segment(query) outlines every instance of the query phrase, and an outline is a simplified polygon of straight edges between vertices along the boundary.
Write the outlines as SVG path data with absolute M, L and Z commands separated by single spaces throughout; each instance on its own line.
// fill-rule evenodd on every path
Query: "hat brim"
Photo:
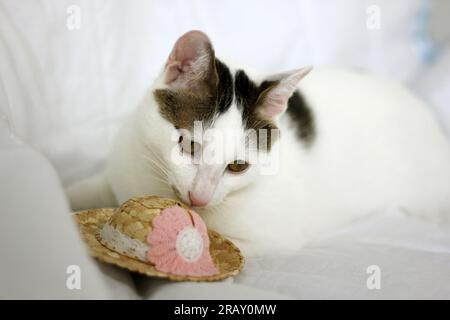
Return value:
M 181 276 L 158 271 L 154 266 L 118 253 L 104 246 L 98 239 L 98 234 L 106 222 L 110 219 L 114 212 L 115 208 L 106 208 L 102 209 L 96 209 L 77 212 L 74 215 L 82 237 L 88 246 L 91 255 L 103 262 L 115 265 L 128 270 L 152 277 L 166 278 L 177 281 L 214 281 L 221 280 L 239 273 L 243 269 L 244 260 L 240 250 L 232 243 L 214 231 L 208 229 L 208 233 L 210 240 L 210 253 L 214 263 L 218 269 L 220 273 L 209 276 Z

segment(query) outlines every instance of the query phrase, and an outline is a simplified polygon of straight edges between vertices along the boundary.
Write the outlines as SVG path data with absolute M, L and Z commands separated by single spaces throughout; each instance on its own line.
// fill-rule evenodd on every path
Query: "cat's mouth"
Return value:
M 171 188 L 176 199 L 182 202 L 187 206 L 195 208 L 196 211 L 200 213 L 204 212 L 210 208 L 218 206 L 218 204 L 207 203 L 206 205 L 199 206 L 195 205 L 190 198 L 189 193 L 185 196 L 182 195 L 182 194 L 176 186 L 172 185 L 170 185 Z

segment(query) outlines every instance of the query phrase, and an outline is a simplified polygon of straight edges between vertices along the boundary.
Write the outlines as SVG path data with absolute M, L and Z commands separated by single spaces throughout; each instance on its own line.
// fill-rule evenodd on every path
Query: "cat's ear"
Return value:
M 257 110 L 265 117 L 270 118 L 276 118 L 285 112 L 287 108 L 289 98 L 291 97 L 301 79 L 305 77 L 312 69 L 312 67 L 306 67 L 299 69 L 276 76 L 276 79 L 273 85 L 268 88 L 261 93 L 260 97 L 262 101 Z
M 209 39 L 203 32 L 194 30 L 186 33 L 177 40 L 172 50 L 165 66 L 164 83 L 175 89 L 184 88 L 194 89 L 201 85 L 213 82 L 215 74 L 215 64 L 214 51 L 211 43 Z

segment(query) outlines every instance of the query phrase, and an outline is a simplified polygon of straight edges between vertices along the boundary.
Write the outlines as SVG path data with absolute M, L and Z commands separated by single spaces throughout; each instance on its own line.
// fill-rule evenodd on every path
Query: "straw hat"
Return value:
M 205 225 L 200 216 L 191 209 L 180 202 L 174 200 L 152 196 L 131 198 L 118 208 L 93 209 L 75 213 L 75 218 L 83 238 L 90 249 L 90 253 L 100 261 L 112 264 L 144 275 L 167 278 L 172 280 L 211 281 L 219 280 L 238 274 L 242 268 L 244 260 L 238 248 L 231 242 L 212 230 L 207 230 Z

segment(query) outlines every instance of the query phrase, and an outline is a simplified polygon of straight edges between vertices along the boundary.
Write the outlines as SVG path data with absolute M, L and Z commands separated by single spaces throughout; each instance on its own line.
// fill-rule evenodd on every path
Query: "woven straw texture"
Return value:
M 108 208 L 87 210 L 75 213 L 74 215 L 82 237 L 88 246 L 92 256 L 103 262 L 111 264 L 148 276 L 166 278 L 177 281 L 214 281 L 223 279 L 237 274 L 242 270 L 244 263 L 244 259 L 238 248 L 235 245 L 212 230 L 208 230 L 208 234 L 210 239 L 210 253 L 214 263 L 219 270 L 218 274 L 210 276 L 180 276 L 157 271 L 152 264 L 143 262 L 118 253 L 104 246 L 99 240 L 98 233 L 107 222 L 125 234 L 140 241 L 145 241 L 145 237 L 152 227 L 151 222 L 164 208 L 177 205 L 189 210 L 185 205 L 178 201 L 152 196 L 133 198 L 124 203 L 120 208 Z

